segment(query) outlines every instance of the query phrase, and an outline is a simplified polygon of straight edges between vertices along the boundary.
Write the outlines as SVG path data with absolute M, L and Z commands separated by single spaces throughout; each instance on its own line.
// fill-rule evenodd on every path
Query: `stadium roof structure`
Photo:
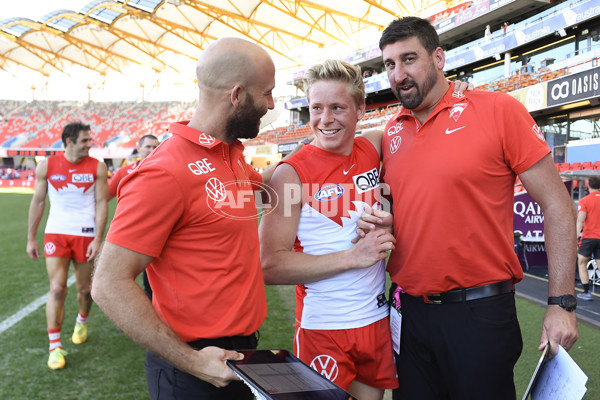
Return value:
M 262 45 L 271 53 L 278 69 L 297 67 L 303 63 L 294 56 L 294 49 L 305 45 L 319 50 L 333 43 L 344 43 L 352 45 L 353 35 L 366 29 L 383 30 L 390 21 L 401 15 L 422 15 L 425 10 L 433 8 L 443 9 L 461 1 L 451 0 L 234 0 L 119 0 L 113 1 L 93 0 L 77 12 L 69 10 L 56 10 L 35 21 L 24 18 L 12 18 L 0 21 L 0 69 L 6 70 L 15 65 L 24 66 L 48 76 L 56 72 L 64 72 L 73 65 L 78 65 L 104 75 L 112 71 L 121 72 L 126 65 L 138 64 L 160 72 L 167 67 L 177 70 L 177 65 L 172 65 L 168 55 L 174 53 L 196 60 L 204 48 L 218 38 L 227 36 L 242 37 Z

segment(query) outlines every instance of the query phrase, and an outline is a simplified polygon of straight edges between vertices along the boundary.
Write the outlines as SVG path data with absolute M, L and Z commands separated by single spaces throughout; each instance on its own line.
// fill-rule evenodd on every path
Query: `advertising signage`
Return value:
M 547 107 L 571 103 L 600 96 L 600 68 L 594 68 L 589 70 L 570 75 L 548 82 L 547 97 Z

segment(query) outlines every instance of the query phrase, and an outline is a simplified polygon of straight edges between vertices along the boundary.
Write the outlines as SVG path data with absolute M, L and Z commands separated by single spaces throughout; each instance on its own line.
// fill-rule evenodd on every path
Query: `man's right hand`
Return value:
M 32 260 L 38 260 L 40 256 L 39 248 L 38 244 L 36 240 L 28 240 L 26 250 L 27 253 Z
M 357 243 L 360 239 L 365 237 L 368 232 L 378 229 L 380 229 L 393 234 L 393 215 L 386 211 L 371 208 L 367 206 L 364 209 L 360 219 L 357 222 L 357 228 L 356 232 L 358 236 L 352 240 L 352 243 Z
M 392 234 L 382 229 L 377 229 L 369 232 L 362 238 L 349 250 L 352 262 L 354 264 L 352 268 L 365 268 L 369 267 L 388 256 L 388 251 L 394 250 L 396 241 Z
M 244 355 L 235 351 L 227 350 L 212 346 L 209 346 L 197 351 L 198 358 L 197 363 L 192 366 L 193 370 L 190 372 L 199 378 L 217 387 L 225 387 L 232 381 L 240 379 L 226 363 L 227 360 L 242 360 Z

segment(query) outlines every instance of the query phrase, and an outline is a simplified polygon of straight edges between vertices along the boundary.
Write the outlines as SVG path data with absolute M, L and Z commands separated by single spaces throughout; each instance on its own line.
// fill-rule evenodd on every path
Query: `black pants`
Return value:
M 152 400 L 231 400 L 253 400 L 254 397 L 249 388 L 241 381 L 234 381 L 224 388 L 218 388 L 211 384 L 178 369 L 152 352 L 147 350 L 145 368 L 149 395 Z M 211 339 L 205 339 L 189 343 L 193 348 L 200 349 L 209 346 L 214 346 L 230 350 L 255 349 L 258 341 L 255 335 Z
M 393 399 L 412 400 L 456 400 L 485 399 L 510 400 L 516 398 L 513 376 L 513 369 L 521 353 L 523 344 L 515 307 L 514 292 L 486 298 L 453 304 L 425 304 L 422 299 L 401 293 L 402 315 L 402 323 L 400 355 L 395 357 L 399 379 L 399 388 L 393 391 Z

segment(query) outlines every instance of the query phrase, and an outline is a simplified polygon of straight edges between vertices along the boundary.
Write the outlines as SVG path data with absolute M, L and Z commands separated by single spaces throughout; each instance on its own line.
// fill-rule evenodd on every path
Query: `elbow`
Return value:
M 268 285 L 272 285 L 281 284 L 278 279 L 277 269 L 278 263 L 276 259 L 277 258 L 272 255 L 269 256 L 263 255 L 261 257 L 261 263 L 263 274 L 264 283 Z
M 97 269 L 92 280 L 91 292 L 91 296 L 94 302 L 102 309 L 105 303 L 106 293 L 104 281 L 102 273 L 98 274 L 98 270 Z

